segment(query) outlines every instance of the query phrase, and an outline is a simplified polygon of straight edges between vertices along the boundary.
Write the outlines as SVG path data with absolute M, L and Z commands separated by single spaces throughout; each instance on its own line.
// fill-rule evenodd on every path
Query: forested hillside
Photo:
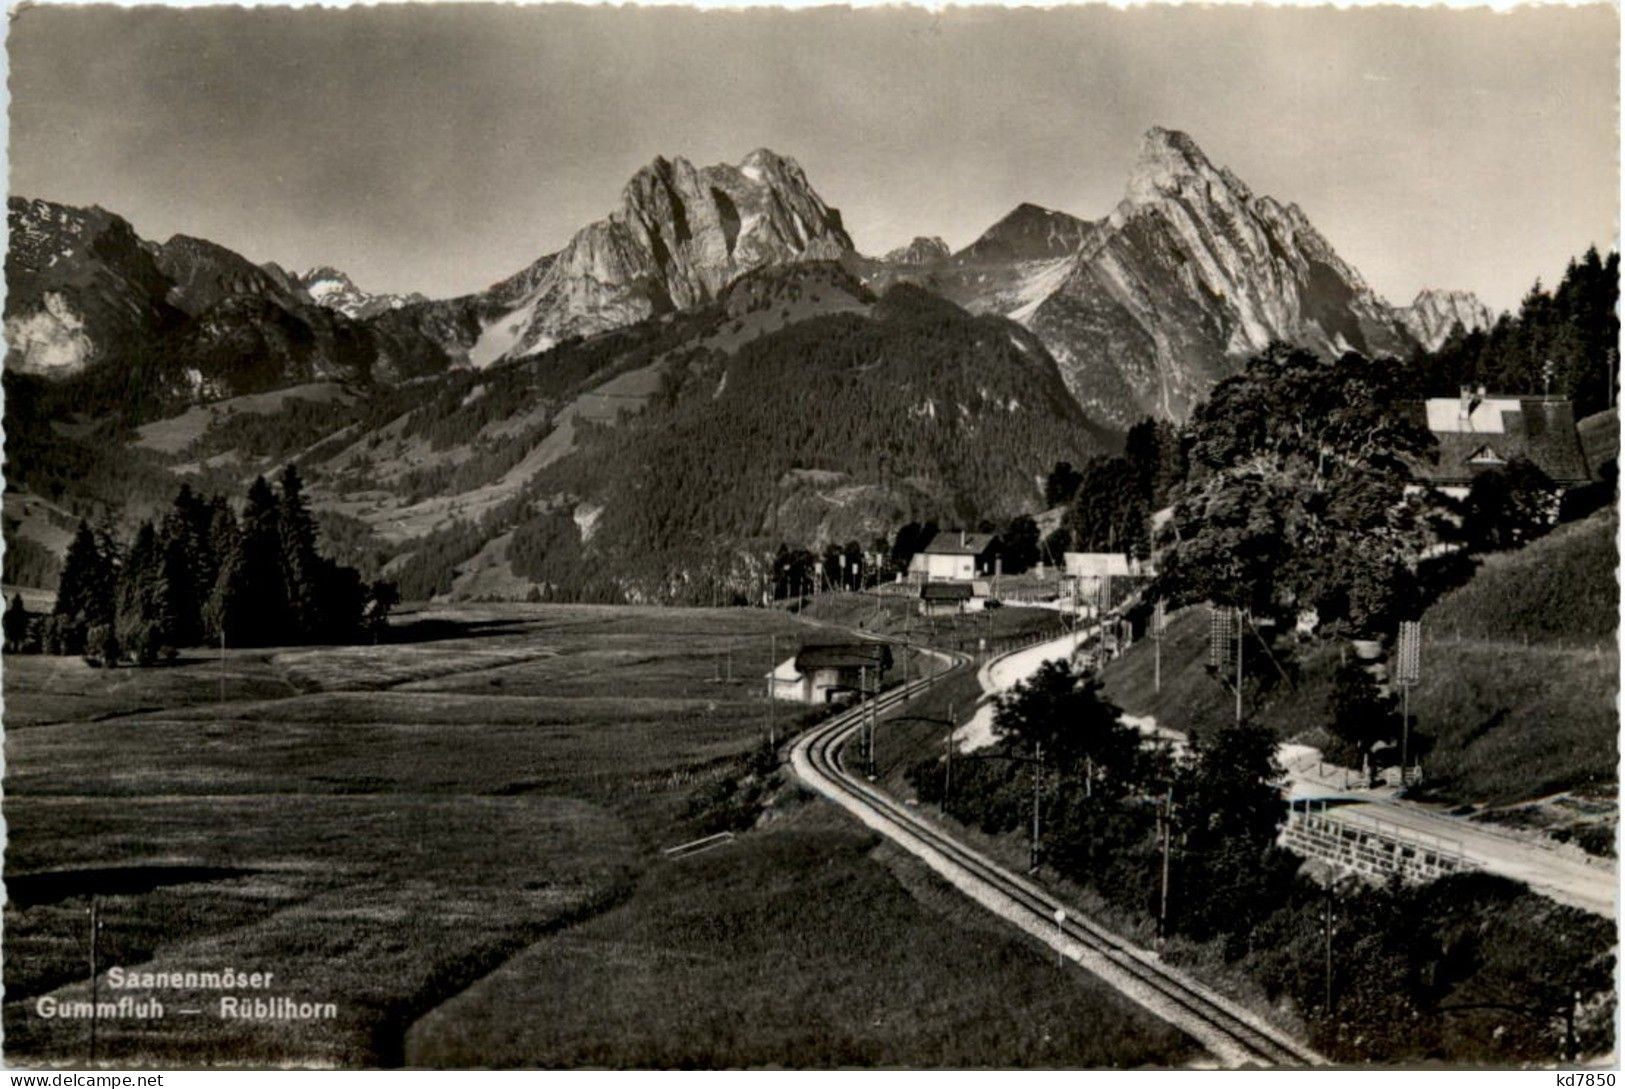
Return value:
M 742 347 L 735 356 L 697 352 L 667 376 L 667 405 L 650 412 L 628 431 L 601 430 L 585 437 L 582 451 L 544 474 L 541 487 L 591 515 L 592 564 L 650 574 L 650 558 L 704 553 L 726 568 L 742 546 L 811 545 L 852 538 L 866 540 L 917 517 L 958 525 L 1038 509 L 1042 500 L 1040 473 L 1057 459 L 1080 459 L 1113 445 L 1116 437 L 1089 422 L 1067 393 L 1050 357 L 1030 334 L 1004 319 L 976 316 L 906 285 L 889 291 L 868 316 L 837 314 L 800 322 Z M 522 528 L 526 539 L 550 539 L 554 549 L 515 558 L 516 570 L 540 581 L 570 584 L 581 572 L 559 556 L 557 536 Z M 735 572 L 728 581 L 750 583 L 759 573 Z M 667 566 L 662 575 L 681 579 L 680 570 Z

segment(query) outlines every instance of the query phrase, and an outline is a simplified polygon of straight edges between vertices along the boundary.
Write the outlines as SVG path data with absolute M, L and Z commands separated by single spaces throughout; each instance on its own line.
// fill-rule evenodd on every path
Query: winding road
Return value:
M 790 755 L 794 772 L 804 783 L 913 855 L 969 897 L 1089 971 L 1138 1004 L 1190 1035 L 1226 1066 L 1306 1066 L 1325 1062 L 1320 1056 L 1285 1033 L 1130 942 L 1097 925 L 1034 884 L 959 842 L 843 765 L 843 753 L 850 739 L 862 728 L 867 706 L 847 710 L 807 732 L 793 744 Z M 969 657 L 932 651 L 950 668 L 906 686 L 909 694 L 920 692 L 952 671 L 969 667 Z M 902 686 L 878 697 L 875 713 L 886 714 L 905 699 Z

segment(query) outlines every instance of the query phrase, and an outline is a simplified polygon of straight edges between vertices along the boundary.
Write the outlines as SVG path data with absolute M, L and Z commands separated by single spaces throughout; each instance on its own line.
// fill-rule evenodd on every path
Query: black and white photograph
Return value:
M 13 1071 L 134 1077 L 16 1084 L 157 1087 L 244 1070 L 1163 1071 L 1198 1079 L 1240 1069 L 1536 1072 L 1541 1084 L 1611 1086 L 1618 1066 L 1620 6 L 614 6 L 441 3 L 289 7 L 21 3 L 8 10 L 3 412 L 3 1065 Z

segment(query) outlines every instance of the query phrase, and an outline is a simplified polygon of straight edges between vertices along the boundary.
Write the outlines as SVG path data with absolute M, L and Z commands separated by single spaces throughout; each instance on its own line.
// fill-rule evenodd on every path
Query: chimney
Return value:
M 960 545 L 963 549 L 967 544 L 967 535 L 966 531 L 962 529 L 960 532 Z
M 1461 385 L 1458 415 L 1458 422 L 1464 426 L 1469 422 L 1472 409 L 1472 387 L 1467 385 Z

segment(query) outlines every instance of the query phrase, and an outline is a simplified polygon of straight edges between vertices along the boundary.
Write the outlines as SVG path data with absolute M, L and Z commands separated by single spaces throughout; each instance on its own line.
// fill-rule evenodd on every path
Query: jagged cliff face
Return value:
M 469 351 L 469 361 L 476 367 L 542 350 L 569 336 L 592 334 L 673 309 L 688 309 L 712 299 L 739 276 L 760 268 L 800 261 L 839 259 L 854 249 L 837 211 L 826 206 L 795 161 L 761 148 L 737 164 L 696 168 L 686 160 L 658 158 L 627 183 L 619 210 L 579 231 L 565 248 L 493 287 L 487 294 L 488 309 L 501 309 L 488 320 L 477 343 Z
M 109 343 L 148 341 L 175 327 L 185 317 L 166 300 L 171 284 L 158 267 L 152 251 L 123 219 L 97 207 L 80 209 L 44 201 L 13 198 L 8 203 L 10 243 L 6 258 L 5 332 L 8 368 L 51 377 L 75 374 L 103 356 Z
M 1337 253 L 1296 206 L 1256 195 L 1230 171 L 1215 167 L 1187 135 L 1158 128 L 1147 133 L 1123 200 L 1060 271 L 1011 312 L 1043 338 L 1062 365 L 1069 386 L 1087 410 L 1120 426 L 1146 414 L 1181 419 L 1214 381 L 1232 372 L 1241 359 L 1279 339 L 1333 354 L 1354 350 L 1369 354 L 1407 351 L 1412 340 L 1391 309 Z
M 398 318 L 383 327 L 355 319 L 342 308 L 317 305 L 302 282 L 274 264 L 257 265 L 234 251 L 203 239 L 178 234 L 161 244 L 141 239 L 126 220 L 99 208 L 79 209 L 46 201 L 13 199 L 7 204 L 12 243 L 5 262 L 8 291 L 5 308 L 6 368 L 47 378 L 67 378 L 101 362 L 141 364 L 142 393 L 170 399 L 203 401 L 321 378 L 392 381 L 445 370 L 456 359 L 445 346 L 471 342 L 479 328 L 459 303 L 409 303 L 384 309 Z
M 1425 289 L 1418 294 L 1409 307 L 1398 309 L 1395 314 L 1411 335 L 1430 352 L 1440 347 L 1458 324 L 1468 333 L 1489 328 L 1493 323 L 1493 316 L 1487 307 L 1473 292 Z

